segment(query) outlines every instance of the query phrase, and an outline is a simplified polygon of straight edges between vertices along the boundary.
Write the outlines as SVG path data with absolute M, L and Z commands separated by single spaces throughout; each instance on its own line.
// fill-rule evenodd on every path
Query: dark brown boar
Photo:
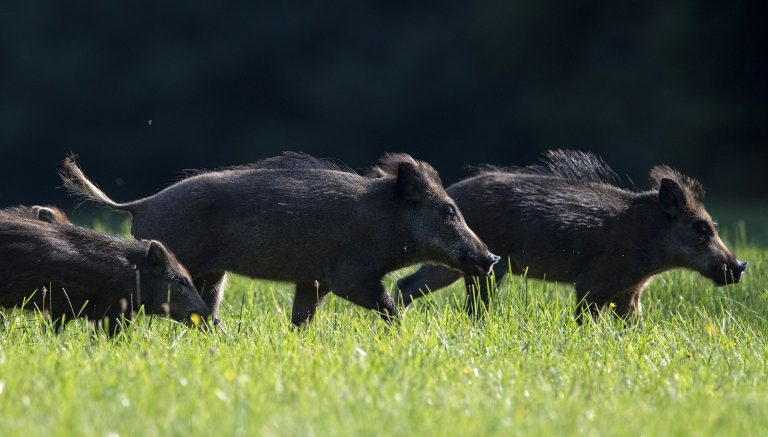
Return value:
M 138 238 L 154 238 L 166 243 L 189 269 L 205 301 L 216 311 L 221 298 L 223 277 L 227 271 L 255 278 L 296 283 L 296 290 L 291 321 L 296 325 L 309 324 L 325 294 L 332 292 L 358 305 L 378 311 L 386 321 L 399 317 L 395 303 L 380 281 L 386 273 L 415 263 L 430 261 L 445 264 L 469 274 L 488 274 L 497 259 L 467 226 L 454 203 L 446 193 L 436 171 L 427 164 L 403 154 L 384 155 L 378 168 L 387 175 L 378 179 L 366 178 L 344 167 L 305 155 L 288 153 L 249 165 L 200 173 L 183 180 L 150 197 L 127 203 L 115 203 L 86 178 L 72 156 L 65 160 L 62 175 L 66 186 L 76 194 L 133 215 L 132 234 Z
M 35 205 L 33 206 L 19 206 L 7 208 L 4 210 L 12 214 L 20 215 L 41 220 L 45 222 L 52 223 L 67 224 L 72 225 L 67 215 L 60 209 L 54 206 L 43 206 Z
M 171 318 L 188 321 L 191 314 L 197 313 L 203 320 L 212 314 L 194 287 L 188 274 L 171 253 L 159 242 L 126 240 L 95 232 L 85 228 L 57 223 L 46 223 L 20 211 L 0 211 L 0 307 L 22 307 L 48 312 L 57 325 L 77 317 L 86 317 L 91 320 L 109 319 L 112 333 L 116 332 L 120 318 L 132 319 L 132 310 L 138 310 L 142 304 L 147 313 L 164 313 L 167 309 Z
M 613 303 L 617 314 L 625 317 L 640 310 L 640 298 L 644 287 L 654 275 L 675 268 L 687 268 L 698 272 L 720 285 L 739 282 L 747 266 L 747 262 L 739 262 L 720 239 L 712 220 L 703 205 L 704 189 L 699 182 L 666 166 L 655 166 L 650 173 L 653 188 L 643 192 L 620 187 L 619 178 L 597 155 L 577 151 L 557 150 L 544 153 L 541 164 L 523 168 L 483 168 L 477 174 L 446 189 L 464 213 L 468 224 L 489 246 L 491 250 L 508 258 L 509 264 L 502 262 L 494 268 L 496 280 L 500 282 L 510 266 L 513 273 L 518 274 L 527 269 L 529 277 L 576 284 L 579 320 L 586 309 L 593 315 L 598 308 Z M 437 266 L 426 265 L 414 274 L 400 280 L 397 285 L 407 306 L 417 297 L 446 286 L 463 276 L 460 272 Z M 481 279 L 478 291 L 472 277 L 465 277 L 469 313 L 476 312 L 475 290 L 483 305 L 488 303 L 488 285 Z

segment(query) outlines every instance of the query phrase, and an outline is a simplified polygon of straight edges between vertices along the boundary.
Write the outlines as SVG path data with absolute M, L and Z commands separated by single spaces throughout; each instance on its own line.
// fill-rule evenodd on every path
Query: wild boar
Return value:
M 520 274 L 526 269 L 530 277 L 575 284 L 578 304 L 577 315 L 580 321 L 585 310 L 593 316 L 598 308 L 614 303 L 616 314 L 625 317 L 640 311 L 640 297 L 645 286 L 654 275 L 675 268 L 687 268 L 698 272 L 720 285 L 739 282 L 748 264 L 737 259 L 719 238 L 715 225 L 703 205 L 704 188 L 698 181 L 666 166 L 656 166 L 650 172 L 651 190 L 641 191 L 622 187 L 620 179 L 601 158 L 591 153 L 565 150 L 544 152 L 541 164 L 522 168 L 483 167 L 474 175 L 449 187 L 447 191 L 463 212 L 470 227 L 496 252 L 509 259 L 494 268 L 496 280 L 500 282 L 510 266 L 513 273 Z M 462 277 L 462 273 L 439 266 L 426 265 L 415 273 L 400 280 L 398 284 L 405 306 L 422 295 L 446 286 Z M 475 291 L 483 304 L 488 305 L 488 287 L 485 280 L 479 281 L 479 290 L 471 277 L 465 277 L 468 296 L 468 312 L 476 312 Z
M 192 275 L 205 300 L 215 312 L 219 306 L 225 272 L 231 272 L 255 278 L 296 283 L 291 321 L 298 326 L 311 322 L 324 296 L 331 292 L 363 307 L 377 311 L 387 322 L 399 317 L 395 303 L 380 281 L 386 273 L 424 261 L 441 263 L 474 275 L 486 275 L 498 260 L 467 226 L 452 199 L 446 194 L 437 172 L 429 165 L 404 154 L 385 154 L 378 168 L 388 176 L 377 179 L 366 178 L 343 166 L 302 154 L 288 153 L 249 165 L 199 173 L 175 184 L 150 197 L 126 203 L 116 203 L 87 179 L 72 157 L 66 158 L 61 175 L 67 188 L 78 195 L 133 215 L 132 234 L 137 238 L 152 238 L 160 240 L 173 250 Z
M 54 206 L 43 206 L 35 205 L 30 207 L 26 206 L 19 206 L 7 208 L 4 210 L 12 214 L 21 215 L 31 218 L 38 219 L 50 223 L 71 224 L 71 223 L 67 215 L 60 209 Z
M 85 317 L 95 321 L 108 317 L 112 334 L 117 331 L 121 315 L 130 321 L 133 312 L 143 305 L 147 313 L 164 313 L 166 309 L 173 319 L 187 321 L 194 312 L 204 320 L 211 315 L 211 311 L 198 294 L 187 271 L 163 245 L 156 241 L 138 241 L 121 239 L 80 227 L 57 223 L 47 223 L 29 216 L 23 212 L 0 210 L 0 307 L 23 307 L 48 312 L 58 327 L 72 318 Z

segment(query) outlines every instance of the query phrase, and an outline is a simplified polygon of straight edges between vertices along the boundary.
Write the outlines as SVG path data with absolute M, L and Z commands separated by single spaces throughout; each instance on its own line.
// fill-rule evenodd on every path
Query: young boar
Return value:
M 653 275 L 675 268 L 687 268 L 698 272 L 720 285 L 739 282 L 748 262 L 739 262 L 719 238 L 715 225 L 703 205 L 704 189 L 699 182 L 666 166 L 658 166 L 649 171 L 653 189 L 646 191 L 629 190 L 619 185 L 620 178 L 596 155 L 577 151 L 557 150 L 544 153 L 541 164 L 523 168 L 483 168 L 477 174 L 446 189 L 464 213 L 468 224 L 495 252 L 508 257 L 509 264 L 502 262 L 494 268 L 497 281 L 501 280 L 510 265 L 512 273 L 522 273 L 526 268 L 530 277 L 575 284 L 579 322 L 585 310 L 594 316 L 598 308 L 613 302 L 617 315 L 625 317 L 640 310 L 640 294 Z M 422 295 L 446 286 L 462 277 L 462 273 L 442 267 L 426 265 L 412 275 L 397 282 L 405 305 Z M 487 305 L 489 291 L 485 280 L 479 281 L 479 291 L 471 277 L 465 277 L 469 313 L 476 311 L 475 290 L 483 303 Z
M 426 261 L 440 263 L 473 275 L 487 275 L 497 259 L 467 226 L 452 199 L 447 195 L 435 169 L 404 154 L 385 154 L 379 167 L 386 177 L 372 180 L 338 165 L 301 154 L 285 154 L 250 165 L 200 173 L 181 181 L 150 197 L 126 203 L 115 203 L 86 178 L 72 156 L 65 160 L 62 175 L 66 186 L 76 194 L 133 215 L 132 234 L 138 238 L 154 238 L 166 243 L 189 269 L 205 301 L 216 311 L 221 298 L 223 277 L 227 271 L 255 278 L 296 283 L 291 322 L 298 326 L 310 323 L 324 296 L 331 292 L 365 308 L 376 310 L 387 321 L 400 317 L 393 300 L 380 282 L 385 274 L 402 267 Z
M 39 220 L 50 223 L 55 223 L 71 225 L 70 221 L 66 214 L 60 209 L 54 206 L 41 206 L 35 205 L 30 207 L 24 206 L 11 207 L 1 211 L 5 211 L 11 214 L 19 215 Z
M 187 272 L 160 242 L 124 240 L 79 227 L 57 223 L 48 223 L 28 216 L 25 211 L 0 211 L 0 306 L 7 308 L 23 306 L 28 309 L 36 308 L 49 313 L 57 326 L 76 317 L 86 317 L 91 320 L 109 319 L 112 333 L 116 332 L 120 316 L 131 319 L 131 310 L 137 310 L 143 304 L 147 313 L 164 313 L 166 308 L 171 317 L 178 320 L 188 320 L 193 312 L 206 319 L 211 313 L 195 289 Z

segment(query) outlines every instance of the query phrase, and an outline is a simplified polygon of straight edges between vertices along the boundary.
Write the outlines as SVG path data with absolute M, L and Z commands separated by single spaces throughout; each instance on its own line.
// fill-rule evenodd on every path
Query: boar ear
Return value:
M 397 176 L 395 186 L 396 193 L 402 199 L 414 202 L 418 202 L 424 199 L 429 188 L 429 183 L 425 176 L 415 164 L 410 162 L 401 162 L 397 168 Z
M 164 271 L 169 262 L 169 258 L 167 250 L 160 242 L 152 240 L 149 245 L 146 258 L 146 263 L 147 267 L 151 268 L 154 273 L 158 274 Z
M 659 193 L 658 197 L 660 206 L 663 211 L 672 216 L 676 216 L 679 212 L 687 203 L 687 199 L 686 194 L 682 187 L 675 181 L 673 179 L 663 178 L 660 183 Z
M 56 217 L 54 212 L 50 208 L 39 206 L 34 206 L 33 209 L 37 218 L 42 221 L 50 223 L 56 223 L 59 221 Z

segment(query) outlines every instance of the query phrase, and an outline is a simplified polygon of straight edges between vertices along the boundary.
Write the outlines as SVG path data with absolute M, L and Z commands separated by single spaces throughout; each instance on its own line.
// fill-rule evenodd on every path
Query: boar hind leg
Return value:
M 212 316 L 217 314 L 222 299 L 224 288 L 226 284 L 226 272 L 213 272 L 194 278 L 193 282 L 196 288 L 201 295 L 202 300 L 208 305 L 212 312 Z
M 451 284 L 462 277 L 461 272 L 441 266 L 427 264 L 412 274 L 397 281 L 397 286 L 404 306 L 409 306 L 415 299 L 426 295 Z
M 334 290 L 334 293 L 360 306 L 377 311 L 384 320 L 388 323 L 392 323 L 399 320 L 400 316 L 398 312 L 393 299 L 386 290 L 380 279 L 364 282 L 358 286 L 344 287 L 338 291 Z
M 624 293 L 614 297 L 613 301 L 616 305 L 614 309 L 616 315 L 626 320 L 634 318 L 639 318 L 641 315 L 641 309 L 640 300 L 641 292 L 633 290 L 632 292 Z
M 318 308 L 325 296 L 329 292 L 327 284 L 323 282 L 297 282 L 296 289 L 293 305 L 291 322 L 298 327 L 302 327 L 307 325 L 312 322 Z

